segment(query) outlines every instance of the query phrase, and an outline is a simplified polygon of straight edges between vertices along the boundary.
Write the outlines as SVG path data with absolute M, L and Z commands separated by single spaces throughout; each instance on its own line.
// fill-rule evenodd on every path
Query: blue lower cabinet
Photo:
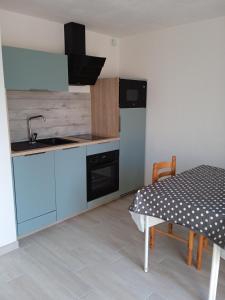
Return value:
M 120 193 L 121 195 L 137 189 L 144 185 L 144 175 L 145 153 L 145 139 L 146 117 L 146 108 L 124 108 L 120 110 L 121 125 L 120 140 Z
M 41 216 L 56 211 L 55 196 L 54 160 L 54 153 L 42 153 L 33 155 L 18 157 L 13 158 L 14 182 L 17 220 L 19 235 L 23 233 L 28 233 L 43 227 L 43 220 L 41 220 Z M 26 223 L 26 230 L 20 230 L 20 224 L 36 218 L 35 225 L 34 227 L 31 222 Z M 52 221 L 56 221 L 54 216 Z
M 57 220 L 61 220 L 69 217 L 79 213 L 87 209 L 86 181 L 86 147 L 81 147 L 77 148 L 67 149 L 55 152 L 55 169 L 56 191 Z

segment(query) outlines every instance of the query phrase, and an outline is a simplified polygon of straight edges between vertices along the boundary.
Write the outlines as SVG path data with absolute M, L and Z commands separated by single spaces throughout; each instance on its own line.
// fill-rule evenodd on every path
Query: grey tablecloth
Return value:
M 136 213 L 160 218 L 171 223 L 179 224 L 188 228 L 205 236 L 220 246 L 225 249 L 225 169 L 204 165 L 200 166 L 163 180 L 151 185 L 144 187 L 137 192 L 133 201 L 128 210 Z

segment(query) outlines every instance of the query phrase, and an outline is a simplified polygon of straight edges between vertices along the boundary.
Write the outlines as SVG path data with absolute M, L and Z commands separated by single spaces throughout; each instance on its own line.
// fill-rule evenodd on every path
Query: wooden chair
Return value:
M 195 233 L 193 231 L 189 230 L 188 238 L 187 240 L 173 233 L 173 224 L 168 223 L 168 232 L 163 231 L 155 228 L 156 227 L 151 227 L 150 230 L 150 248 L 153 249 L 155 244 L 155 234 L 156 232 L 174 239 L 187 244 L 188 248 L 187 259 L 187 264 L 190 265 L 192 264 L 192 257 L 194 242 Z M 153 164 L 152 183 L 156 183 L 159 179 L 163 177 L 174 176 L 176 175 L 176 156 L 172 156 L 172 160 L 169 162 L 158 162 Z M 161 172 L 160 171 L 164 169 L 167 169 Z M 200 256 L 200 251 L 199 254 Z

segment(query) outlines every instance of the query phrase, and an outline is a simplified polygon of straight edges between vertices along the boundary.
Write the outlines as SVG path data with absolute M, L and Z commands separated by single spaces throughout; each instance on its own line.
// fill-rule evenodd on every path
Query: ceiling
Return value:
M 100 32 L 119 37 L 156 29 L 158 29 L 216 17 L 225 16 L 225 0 L 18 0 L 0 0 L 0 8 L 20 13 L 38 17 L 62 23 L 64 23 L 72 21 L 85 24 L 89 30 Z

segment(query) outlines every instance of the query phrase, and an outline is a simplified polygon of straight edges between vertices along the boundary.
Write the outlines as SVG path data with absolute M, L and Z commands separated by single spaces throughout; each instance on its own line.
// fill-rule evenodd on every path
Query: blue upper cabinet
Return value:
M 39 229 L 44 225 L 47 225 L 49 216 L 51 217 L 49 221 L 53 222 L 52 218 L 55 214 L 56 209 L 55 198 L 54 162 L 54 153 L 43 153 L 34 155 L 18 157 L 13 158 L 14 180 L 16 207 L 18 230 L 19 235 L 27 233 Z M 26 228 L 26 231 L 21 231 L 21 228 Z M 40 217 L 44 215 L 43 219 Z
M 145 153 L 145 139 L 146 117 L 146 108 L 125 108 L 120 110 L 121 125 L 120 140 L 120 194 L 124 194 L 129 192 L 135 190 L 144 185 L 144 175 Z
M 83 211 L 87 209 L 86 181 L 86 147 L 75 148 L 62 150 L 55 153 L 55 168 L 56 190 L 57 220 L 61 220 L 70 217 Z
M 67 56 L 62 54 L 57 54 L 38 51 L 27 49 L 4 46 L 2 49 L 3 56 L 3 60 L 5 83 L 6 89 L 11 90 L 42 90 L 59 91 L 68 90 L 68 69 Z

